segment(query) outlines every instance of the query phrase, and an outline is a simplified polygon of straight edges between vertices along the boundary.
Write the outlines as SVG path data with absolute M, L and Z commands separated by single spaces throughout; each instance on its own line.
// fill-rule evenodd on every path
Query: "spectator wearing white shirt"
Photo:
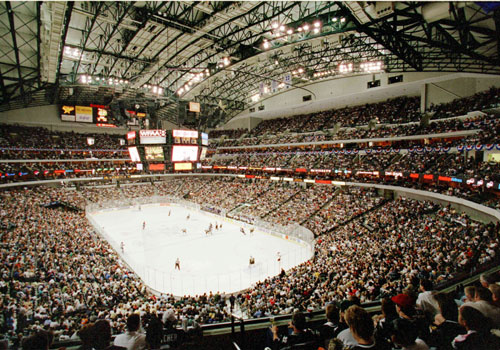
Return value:
M 125 348 L 128 350 L 144 350 L 147 346 L 146 339 L 145 335 L 139 332 L 140 324 L 140 318 L 139 314 L 133 314 L 128 317 L 127 322 L 127 332 L 121 334 L 116 337 L 113 344 L 116 346 L 120 346 Z
M 434 296 L 436 292 L 432 290 L 433 286 L 431 281 L 427 279 L 422 279 L 420 282 L 420 286 L 419 288 L 421 292 L 418 296 L 416 303 L 416 307 L 421 310 L 428 315 L 433 316 L 439 311 L 439 306 Z

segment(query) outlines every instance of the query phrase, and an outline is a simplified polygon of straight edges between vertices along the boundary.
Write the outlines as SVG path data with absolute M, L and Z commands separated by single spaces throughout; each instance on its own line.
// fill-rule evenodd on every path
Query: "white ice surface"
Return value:
M 174 204 L 167 205 L 151 204 L 142 206 L 140 211 L 136 208 L 104 211 L 89 214 L 100 228 L 104 235 L 127 263 L 150 287 L 160 292 L 178 295 L 198 295 L 206 292 L 217 291 L 229 293 L 248 288 L 251 284 L 277 274 L 282 268 L 286 270 L 307 260 L 311 255 L 311 250 L 307 245 L 280 238 L 255 229 L 254 233 L 250 234 L 249 229 L 245 228 L 246 235 L 240 232 L 242 226 L 236 223 L 227 222 L 221 217 L 190 209 Z M 211 222 L 213 226 L 213 235 L 207 236 L 204 231 L 209 227 Z M 176 258 L 180 259 L 181 271 L 174 269 Z M 250 256 L 255 257 L 255 265 L 249 265 Z M 215 230 L 215 223 L 223 224 L 222 229 Z M 123 253 L 119 249 L 122 241 L 124 245 Z M 277 261 L 278 251 L 281 256 L 281 262 Z M 143 222 L 147 225 L 143 231 Z M 182 233 L 182 229 L 186 229 L 187 233 Z

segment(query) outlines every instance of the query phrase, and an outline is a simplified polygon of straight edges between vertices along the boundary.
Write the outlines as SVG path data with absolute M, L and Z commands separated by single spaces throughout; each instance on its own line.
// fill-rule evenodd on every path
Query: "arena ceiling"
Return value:
M 350 74 L 358 74 L 359 63 L 381 61 L 386 72 L 422 71 L 500 73 L 500 10 L 495 3 L 455 2 L 372 2 L 290 1 L 286 2 L 250 1 L 227 1 L 51 2 L 21 2 L 0 2 L 0 110 L 55 103 L 108 104 L 123 107 L 139 104 L 147 106 L 154 117 L 177 121 L 186 101 L 201 101 L 202 111 L 197 117 L 197 125 L 211 127 L 227 120 L 254 103 L 251 97 L 279 92 L 285 78 L 294 87 L 312 83 L 317 80 L 340 76 L 339 65 L 353 63 L 355 68 Z

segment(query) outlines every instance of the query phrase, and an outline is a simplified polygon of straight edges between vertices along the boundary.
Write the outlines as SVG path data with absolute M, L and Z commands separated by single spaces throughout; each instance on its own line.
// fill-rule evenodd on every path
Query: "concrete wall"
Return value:
M 234 119 L 224 125 L 223 129 L 238 129 L 242 128 L 245 129 L 250 130 L 256 127 L 262 120 L 262 118 L 248 117 L 246 118 Z
M 0 123 L 9 124 L 19 124 L 27 126 L 41 126 L 56 131 L 73 131 L 81 133 L 95 133 L 118 134 L 124 135 L 128 129 L 124 128 L 110 128 L 98 127 L 92 124 L 69 122 L 64 122 L 60 120 L 59 109 L 59 105 L 49 105 L 43 106 L 12 110 L 0 113 Z

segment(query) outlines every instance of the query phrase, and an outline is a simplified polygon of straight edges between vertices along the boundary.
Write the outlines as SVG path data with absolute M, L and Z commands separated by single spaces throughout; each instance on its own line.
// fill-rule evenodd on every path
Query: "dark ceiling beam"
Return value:
M 397 26 L 386 18 L 384 21 L 380 21 L 374 25 L 371 23 L 361 24 L 350 12 L 348 16 L 358 25 L 357 31 L 364 33 L 373 39 L 377 43 L 381 45 L 386 49 L 396 55 L 411 67 L 417 71 L 422 71 L 423 67 L 423 59 L 420 53 L 409 43 L 403 40 L 401 35 L 401 31 L 398 30 Z M 393 14 L 393 19 L 396 24 L 397 22 L 397 14 Z
M 68 29 L 71 18 L 73 6 L 75 2 L 71 1 L 67 3 L 67 5 L 63 25 L 63 31 L 61 35 L 61 40 L 59 48 L 59 54 L 57 68 L 55 85 L 56 87 L 56 90 L 59 85 L 59 82 L 62 62 L 64 47 L 65 46 Z M 54 99 L 55 97 L 56 93 L 55 95 L 54 93 Z
M 419 42 L 424 43 L 432 47 L 439 48 L 447 54 L 452 55 L 462 54 L 474 59 L 482 61 L 486 63 L 495 65 L 499 64 L 498 59 L 487 57 L 462 45 L 447 31 L 437 23 L 430 25 L 423 23 L 424 30 L 430 34 L 426 37 L 422 37 L 401 33 L 402 40 L 406 40 L 410 42 Z M 441 40 L 437 40 L 436 35 L 432 35 L 433 28 L 443 41 Z
M 144 16 L 140 24 L 134 32 L 126 45 L 124 45 L 119 55 L 123 55 L 126 50 L 131 44 L 134 39 L 140 31 L 144 29 L 149 20 L 148 16 Z M 140 51 L 135 57 L 137 60 L 143 52 L 165 29 L 164 27 L 160 32 L 151 39 Z M 156 12 L 161 11 L 167 4 L 171 5 L 171 2 L 160 2 L 159 6 L 152 10 Z M 109 71 L 112 72 L 115 66 L 119 59 L 115 59 Z M 127 68 L 123 74 L 124 76 L 132 65 L 130 64 Z
M 264 14 L 263 16 L 255 16 L 255 21 L 251 21 L 245 26 L 229 33 L 219 38 L 214 44 L 214 47 L 218 45 L 221 47 L 216 53 L 212 54 L 197 62 L 198 67 L 205 62 L 216 56 L 222 51 L 230 49 L 239 44 L 239 42 L 231 42 L 228 46 L 226 43 L 228 38 L 242 31 L 246 31 L 251 27 L 270 20 L 288 11 L 297 6 L 297 3 L 292 3 L 286 6 L 284 6 L 275 12 L 273 12 L 269 17 Z M 249 16 L 253 13 L 259 10 L 260 7 L 270 5 L 263 2 L 257 7 L 252 9 L 248 12 L 240 15 L 234 18 L 215 29 L 210 32 L 210 34 L 214 34 L 216 30 L 219 30 L 240 18 L 245 16 Z M 269 30 L 265 30 L 260 33 L 253 34 L 246 40 L 265 34 Z M 167 74 L 161 79 L 160 84 L 169 78 L 171 74 Z M 182 75 L 175 79 L 170 85 L 172 86 L 185 75 Z M 188 61 L 200 53 L 197 52 L 185 60 Z M 187 48 L 195 42 L 192 42 L 184 47 L 183 49 Z M 215 36 L 219 36 L 216 33 Z
M 9 101 L 9 95 L 6 89 L 5 83 L 4 82 L 3 75 L 0 67 L 0 86 L 2 93 L 2 104 Z
M 97 19 L 100 14 L 101 9 L 104 3 L 105 2 L 99 2 L 97 6 L 96 10 L 93 16 L 90 21 L 90 26 L 89 24 L 88 29 L 85 33 L 82 42 L 81 46 L 84 50 L 86 47 L 86 45 L 91 33 L 95 23 Z M 83 54 L 82 50 L 80 57 L 77 62 L 74 71 L 75 77 L 78 73 L 78 72 L 80 65 L 81 59 Z
M 121 60 L 126 60 L 134 62 L 141 62 L 149 64 L 154 62 L 153 60 L 149 59 L 140 59 L 136 57 L 134 57 L 122 55 L 118 53 L 110 52 L 99 49 L 88 48 L 84 48 L 80 46 L 74 45 L 69 45 L 70 47 L 79 49 L 83 52 L 102 54 L 102 56 L 110 56 L 117 59 L 118 60 L 123 59 Z M 88 62 L 94 64 L 96 63 Z
M 461 45 L 469 48 L 473 44 L 474 38 L 470 35 L 469 26 L 467 21 L 465 17 L 465 13 L 463 8 L 457 8 L 452 1 L 450 4 L 450 8 L 456 23 L 455 28 L 459 35 Z
M 500 59 L 500 8 L 497 8 L 494 12 L 493 18 L 494 18 L 495 25 L 496 29 L 495 38 L 497 42 L 497 57 L 499 57 Z
M 184 34 L 182 31 L 181 33 L 176 36 L 169 41 L 159 50 L 156 53 L 153 57 L 153 61 L 156 61 L 161 54 Z M 180 17 L 186 13 L 188 11 L 192 10 L 196 5 L 196 3 L 194 3 L 189 6 L 183 10 L 183 12 L 178 16 Z M 139 77 L 144 71 L 147 67 L 143 67 L 143 69 L 138 73 Z M 130 66 L 129 66 L 125 72 L 129 70 Z M 170 60 L 174 58 L 172 57 L 171 56 Z
M 123 12 L 117 20 L 117 21 L 114 25 L 112 31 L 107 38 L 102 48 L 103 52 L 104 51 L 108 44 L 111 39 L 118 28 L 121 24 L 123 20 L 126 16 L 131 8 L 135 5 L 135 1 L 134 1 L 129 3 L 122 2 L 118 2 L 114 3 L 118 6 L 120 6 L 119 4 L 127 4 L 127 5 L 123 11 Z M 92 71 L 92 75 L 95 74 L 96 68 L 97 68 L 102 55 L 102 52 L 99 52 L 97 60 Z M 121 6 L 125 6 L 126 5 L 121 5 Z
M 19 54 L 19 49 L 17 45 L 16 30 L 14 19 L 14 13 L 9 0 L 7 3 L 6 1 L 6 7 L 8 15 L 10 27 L 11 36 L 13 44 L 14 54 L 15 52 L 16 64 L 20 81 L 20 87 L 21 95 L 24 96 L 24 85 L 22 81 L 22 77 L 23 77 L 21 69 Z
M 41 11 L 42 1 L 40 1 L 36 3 L 37 13 L 37 39 L 36 37 L 37 43 L 37 57 L 38 77 L 38 87 L 42 86 L 41 81 L 41 74 L 42 70 L 41 63 Z

